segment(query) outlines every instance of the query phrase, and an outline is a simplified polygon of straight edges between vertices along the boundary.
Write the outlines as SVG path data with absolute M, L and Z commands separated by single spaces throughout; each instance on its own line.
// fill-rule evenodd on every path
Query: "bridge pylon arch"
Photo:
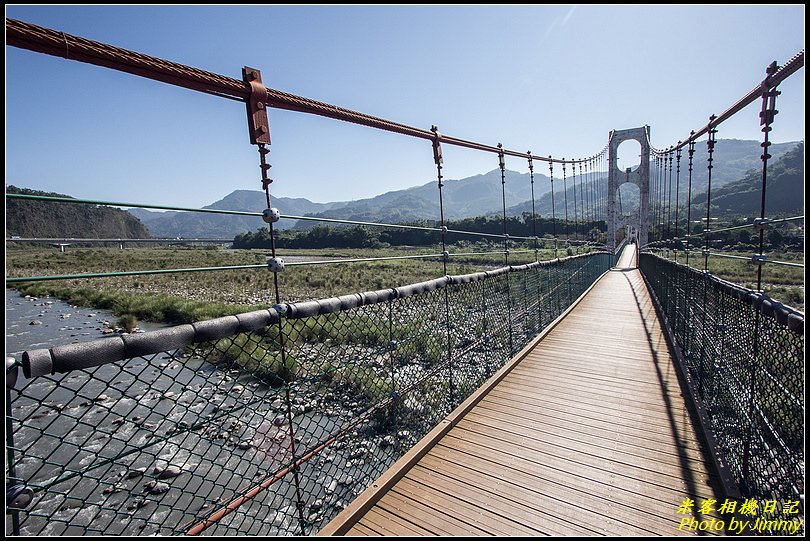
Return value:
M 650 162 L 649 126 L 623 130 L 614 130 L 610 132 L 609 142 L 608 169 L 608 246 L 614 249 L 616 245 L 615 232 L 620 228 L 625 228 L 629 231 L 635 232 L 636 240 L 641 247 L 648 243 L 650 226 L 649 222 Z M 616 202 L 617 194 L 621 185 L 628 182 L 636 185 L 639 189 L 639 207 L 637 212 L 628 216 L 620 216 L 617 211 Z M 636 140 L 640 145 L 641 149 L 639 166 L 634 170 L 618 170 L 617 152 L 619 145 L 626 140 Z

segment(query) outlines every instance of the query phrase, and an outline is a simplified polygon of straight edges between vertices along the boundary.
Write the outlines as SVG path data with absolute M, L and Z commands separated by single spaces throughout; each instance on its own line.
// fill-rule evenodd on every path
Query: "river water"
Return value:
M 78 342 L 94 340 L 104 337 L 105 321 L 114 324 L 118 318 L 109 311 L 77 307 L 51 297 L 40 297 L 22 296 L 15 290 L 6 288 L 6 355 L 18 358 L 23 351 L 46 348 Z M 167 325 L 140 321 L 137 326 L 142 330 L 155 330 Z

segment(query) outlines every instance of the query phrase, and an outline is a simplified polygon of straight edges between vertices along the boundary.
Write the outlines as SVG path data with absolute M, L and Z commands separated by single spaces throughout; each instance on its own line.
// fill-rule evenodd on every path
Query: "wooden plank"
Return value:
M 592 509 L 602 509 L 606 505 L 639 506 L 640 501 L 644 502 L 643 511 L 670 519 L 673 515 L 673 507 L 681 502 L 686 495 L 673 489 L 649 491 L 644 483 L 615 483 L 616 477 L 611 477 L 612 483 L 602 482 L 595 482 L 591 471 L 586 468 L 579 469 L 564 461 L 534 457 L 527 458 L 514 455 L 505 456 L 500 451 L 469 443 L 462 443 L 454 446 L 438 445 L 421 461 L 424 466 L 448 471 L 456 467 L 445 464 L 451 463 L 464 467 L 475 467 L 481 471 L 485 471 L 499 478 L 518 478 L 539 479 L 545 486 L 556 487 L 553 492 L 556 496 L 573 495 L 570 500 L 577 504 L 581 492 L 603 501 L 595 505 Z M 504 469 L 512 469 L 515 473 L 504 472 Z
M 605 398 L 600 401 L 595 398 L 585 399 L 574 389 L 558 389 L 544 385 L 528 389 L 512 381 L 498 389 L 497 397 L 507 397 L 516 402 L 530 406 L 553 402 L 560 409 L 581 411 L 586 417 L 608 419 L 619 425 L 638 426 L 639 422 L 656 431 L 671 431 L 674 426 L 690 426 L 690 411 L 682 408 L 646 409 L 635 404 L 628 404 L 623 409 L 621 400 Z M 675 397 L 667 398 L 661 396 L 660 402 L 675 401 Z M 581 393 L 588 393 L 584 389 Z
M 576 533 L 576 527 L 591 529 L 593 533 L 621 535 L 639 535 L 677 529 L 678 522 L 674 512 L 681 500 L 676 503 L 651 500 L 631 491 L 611 490 L 609 486 L 595 487 L 582 479 L 577 487 L 569 485 L 570 476 L 560 475 L 555 479 L 540 467 L 526 468 L 520 463 L 502 464 L 496 455 L 491 461 L 476 456 L 446 450 L 442 453 L 428 454 L 419 466 L 453 477 L 472 486 L 486 487 L 486 491 L 497 493 L 513 501 L 513 505 L 539 509 L 555 518 L 563 528 L 559 533 L 563 535 Z M 481 477 L 491 477 L 490 483 Z
M 580 412 L 589 417 L 610 419 L 618 425 L 640 426 L 645 424 L 651 430 L 663 430 L 670 431 L 673 421 L 682 431 L 691 426 L 689 415 L 683 414 L 671 420 L 654 418 L 637 411 L 624 411 L 616 405 L 607 404 L 602 409 L 596 404 L 580 401 L 578 396 L 567 395 L 558 393 L 535 393 L 529 390 L 518 389 L 514 388 L 500 388 L 493 391 L 493 396 L 504 397 L 520 401 L 527 404 L 545 404 L 554 403 L 561 409 Z
M 567 438 L 552 431 L 518 431 L 510 429 L 516 425 L 507 426 L 490 424 L 484 425 L 465 419 L 458 426 L 460 430 L 465 430 L 464 434 L 471 438 L 476 434 L 484 435 L 507 441 L 518 443 L 535 448 L 546 446 L 585 454 L 621 464 L 627 464 L 634 468 L 640 468 L 664 474 L 678 476 L 681 469 L 686 468 L 699 468 L 705 471 L 705 460 L 688 462 L 683 458 L 659 460 L 660 456 L 642 455 L 621 449 L 617 446 L 598 446 L 593 443 L 574 438 Z
M 496 396 L 494 391 L 487 398 L 486 402 L 481 404 L 481 408 L 492 406 L 493 410 L 498 411 L 505 405 L 511 405 L 522 414 L 532 416 L 553 416 L 564 420 L 568 423 L 576 426 L 578 424 L 584 427 L 596 427 L 614 431 L 618 435 L 625 435 L 642 438 L 652 441 L 659 441 L 665 444 L 673 443 L 679 446 L 689 447 L 699 451 L 702 447 L 692 431 L 677 435 L 668 430 L 664 431 L 653 429 L 643 421 L 618 418 L 609 419 L 592 412 L 584 412 L 573 406 L 567 406 L 557 401 L 539 398 L 529 403 L 525 398 L 517 399 L 509 395 Z
M 373 530 L 367 526 L 361 523 L 357 523 L 348 533 L 348 535 L 357 536 L 370 536 L 377 537 L 381 535 L 380 533 Z
M 586 508 L 581 501 L 589 497 L 583 493 L 577 494 L 578 499 L 571 498 L 556 486 L 553 494 L 545 490 L 551 485 L 537 486 L 538 479 L 529 477 L 516 478 L 513 471 L 503 468 L 493 468 L 499 475 L 486 476 L 480 469 L 471 469 L 486 464 L 472 460 L 469 465 L 437 461 L 431 454 L 408 475 L 412 478 L 425 471 L 433 471 L 432 483 L 444 484 L 457 495 L 465 486 L 473 491 L 471 497 L 476 497 L 505 518 L 535 525 L 553 535 L 592 535 L 597 534 L 620 535 L 639 535 L 652 533 L 651 531 L 616 519 L 609 510 L 615 505 L 607 500 L 599 500 L 600 507 Z M 535 486 L 526 486 L 527 479 L 533 481 Z M 591 497 L 591 504 L 597 500 Z
M 444 472 L 432 471 L 416 464 L 405 478 L 412 483 L 418 483 L 422 486 L 429 486 L 453 497 L 446 500 L 454 505 L 445 509 L 450 513 L 459 502 L 463 502 L 480 510 L 482 524 L 486 526 L 492 524 L 497 525 L 501 535 L 548 535 L 556 533 L 559 525 L 554 523 L 553 519 L 535 512 L 528 506 L 515 505 L 515 502 L 489 491 L 487 486 L 460 482 Z
M 455 514 L 442 513 L 433 507 L 427 505 L 420 499 L 402 495 L 395 488 L 387 492 L 377 505 L 380 507 L 405 518 L 411 522 L 419 524 L 423 523 L 430 529 L 441 535 L 492 535 L 492 533 L 484 530 L 468 522 L 459 520 Z
M 368 523 L 376 529 L 385 529 L 384 535 L 414 535 L 418 536 L 433 535 L 437 535 L 436 533 L 422 526 L 414 524 L 388 511 L 375 506 L 363 517 L 362 523 Z
M 572 343 L 556 344 L 551 343 L 545 344 L 543 348 L 532 353 L 528 358 L 541 360 L 547 358 L 550 362 L 561 360 L 573 366 L 584 365 L 611 371 L 622 370 L 637 371 L 644 375 L 654 374 L 656 357 L 664 359 L 665 364 L 669 364 L 664 352 L 655 352 L 651 350 L 631 352 L 625 349 L 596 344 L 584 350 L 581 342 Z M 592 341 L 609 339 L 592 335 L 588 338 Z M 673 378 L 677 377 L 675 372 L 670 372 L 669 377 Z M 654 353 L 655 357 L 651 357 Z
M 648 450 L 675 457 L 683 456 L 696 461 L 705 461 L 704 453 L 700 449 L 676 444 L 670 436 L 669 441 L 647 437 L 639 437 L 623 433 L 617 433 L 612 425 L 606 424 L 605 428 L 589 424 L 585 424 L 580 421 L 569 422 L 556 416 L 550 415 L 541 416 L 526 414 L 514 407 L 509 413 L 509 418 L 505 419 L 502 409 L 488 409 L 489 403 L 482 403 L 466 417 L 471 420 L 481 418 L 481 423 L 493 423 L 505 421 L 525 427 L 530 430 L 541 429 L 567 435 L 572 438 L 579 437 L 589 439 L 593 438 L 597 445 L 623 445 L 644 452 Z
M 679 467 L 693 463 L 697 465 L 705 465 L 706 460 L 702 453 L 689 452 L 689 449 L 649 445 L 639 445 L 638 440 L 632 441 L 617 438 L 617 434 L 596 436 L 592 434 L 544 424 L 535 424 L 529 419 L 515 419 L 510 415 L 506 415 L 501 412 L 487 412 L 480 407 L 465 417 L 464 422 L 472 423 L 484 427 L 497 427 L 502 430 L 507 430 L 514 434 L 531 434 L 541 437 L 548 437 L 550 441 L 556 441 L 561 445 L 585 445 L 592 446 L 596 449 L 603 449 L 610 452 L 617 451 L 625 453 L 629 456 L 653 461 L 657 464 Z
M 482 402 L 482 406 L 495 410 L 502 408 L 508 409 L 513 403 L 517 411 L 532 415 L 547 413 L 551 415 L 559 415 L 563 417 L 572 415 L 582 423 L 605 423 L 611 426 L 630 428 L 635 428 L 642 432 L 652 432 L 659 435 L 662 431 L 670 433 L 668 422 L 662 422 L 661 413 L 654 415 L 622 415 L 620 410 L 614 408 L 604 411 L 591 404 L 582 402 L 574 389 L 561 393 L 553 393 L 544 389 L 522 389 L 514 387 L 510 389 L 495 389 Z M 682 419 L 688 420 L 688 410 L 677 410 L 678 423 Z
M 592 291 L 609 272 L 605 272 L 557 318 L 553 321 L 533 340 L 526 346 L 508 363 L 499 370 L 480 388 L 469 397 L 381 476 L 370 488 L 365 491 L 323 528 L 317 535 L 343 535 L 392 487 L 438 441 L 468 412 L 516 366 L 530 353 L 533 348 L 555 329 L 558 324 Z
M 606 533 L 613 535 L 679 534 L 677 507 L 686 497 L 719 499 L 715 472 L 706 465 L 702 442 L 692 426 L 693 411 L 681 395 L 680 382 L 652 304 L 638 271 L 607 273 L 560 318 L 514 360 L 469 401 L 455 411 L 407 461 L 397 463 L 400 469 L 377 482 L 370 495 L 349 514 L 345 509 L 340 526 L 327 525 L 321 534 L 350 532 L 352 520 L 375 532 L 424 530 L 442 535 L 533 535 L 544 533 L 559 535 Z
M 665 364 L 663 368 L 670 373 L 659 373 L 649 360 L 649 366 L 643 366 L 647 361 L 639 359 L 631 359 L 625 354 L 619 353 L 621 361 L 614 361 L 607 359 L 605 354 L 595 351 L 586 352 L 572 350 L 568 352 L 553 352 L 543 348 L 535 351 L 527 360 L 528 364 L 522 368 L 520 373 L 525 376 L 531 374 L 537 377 L 544 377 L 544 372 L 536 373 L 541 366 L 549 374 L 554 373 L 556 378 L 564 377 L 572 380 L 583 379 L 595 385 L 612 386 L 628 383 L 635 386 L 653 388 L 663 382 L 677 385 L 679 380 L 674 371 L 674 366 L 670 367 Z M 594 355 L 599 357 L 600 363 L 587 363 L 583 362 L 587 355 Z M 618 362 L 627 363 L 634 363 L 632 369 L 620 366 Z
M 536 535 L 545 533 L 535 528 L 527 528 L 521 524 L 503 517 L 499 508 L 490 501 L 485 501 L 480 498 L 480 492 L 476 491 L 474 487 L 452 486 L 442 478 L 423 475 L 415 472 L 416 465 L 397 485 L 397 490 L 410 492 L 413 498 L 425 498 L 439 510 L 447 514 L 458 514 L 468 520 L 472 520 L 482 528 L 493 532 L 497 535 Z
M 499 432 L 498 437 L 480 432 L 474 432 L 467 430 L 457 430 L 447 435 L 447 446 L 455 445 L 457 440 L 493 448 L 510 449 L 509 453 L 521 456 L 532 456 L 555 457 L 568 460 L 580 468 L 587 466 L 604 473 L 596 479 L 612 475 L 620 478 L 633 479 L 653 485 L 658 489 L 663 488 L 672 488 L 693 493 L 701 497 L 713 497 L 713 491 L 704 484 L 711 479 L 702 472 L 693 472 L 693 486 L 689 486 L 678 472 L 664 471 L 638 466 L 631 461 L 607 458 L 601 454 L 554 446 L 540 440 L 529 437 L 523 437 Z
M 655 388 L 639 383 L 633 385 L 619 381 L 612 385 L 613 390 L 621 384 L 622 391 L 612 391 L 611 386 L 602 382 L 594 383 L 593 378 L 589 380 L 582 377 L 578 379 L 566 381 L 562 378 L 555 377 L 560 373 L 552 369 L 546 371 L 542 377 L 519 374 L 515 374 L 500 388 L 508 390 L 514 389 L 557 394 L 569 397 L 572 391 L 579 391 L 577 399 L 585 403 L 621 403 L 628 409 L 638 409 L 652 413 L 681 412 L 687 408 L 683 401 L 667 399 L 661 388 L 660 383 Z
M 449 445 L 439 444 L 424 459 L 427 468 L 436 459 L 459 463 L 463 465 L 474 465 L 484 471 L 499 471 L 500 477 L 505 475 L 500 469 L 505 468 L 518 472 L 520 476 L 539 477 L 552 484 L 561 486 L 559 494 L 573 491 L 578 492 L 582 491 L 607 500 L 617 499 L 628 505 L 638 506 L 640 499 L 666 516 L 671 516 L 675 507 L 687 497 L 696 498 L 695 494 L 670 487 L 651 487 L 648 483 L 630 478 L 624 478 L 614 473 L 554 457 L 522 456 L 515 454 L 504 453 L 498 450 L 465 442 Z

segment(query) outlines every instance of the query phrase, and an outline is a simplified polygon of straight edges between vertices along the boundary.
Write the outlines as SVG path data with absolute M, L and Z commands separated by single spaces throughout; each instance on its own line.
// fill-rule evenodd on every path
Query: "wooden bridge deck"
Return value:
M 372 486 L 322 530 L 319 534 L 380 535 L 672 535 L 694 533 L 678 529 L 681 518 L 692 516 L 677 513 L 680 505 L 687 497 L 699 504 L 709 498 L 723 501 L 720 484 L 692 422 L 663 333 L 639 271 L 630 267 L 633 256 L 632 247 L 624 252 L 620 266 L 605 275 L 575 307 L 454 412 Z

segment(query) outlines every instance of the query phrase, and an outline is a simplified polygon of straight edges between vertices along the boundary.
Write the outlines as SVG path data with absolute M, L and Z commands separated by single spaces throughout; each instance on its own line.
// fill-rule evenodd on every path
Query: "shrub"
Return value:
M 133 315 L 129 314 L 125 314 L 117 320 L 116 325 L 121 328 L 130 333 L 134 332 L 137 327 L 137 318 Z

